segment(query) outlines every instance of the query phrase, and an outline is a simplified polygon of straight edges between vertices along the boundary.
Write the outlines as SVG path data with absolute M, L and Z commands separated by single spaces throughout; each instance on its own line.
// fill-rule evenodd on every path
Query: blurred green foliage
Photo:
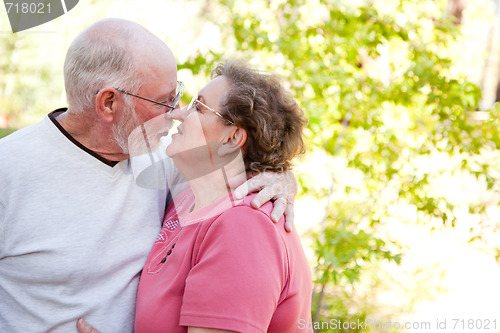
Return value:
M 16 129 L 6 128 L 0 128 L 0 138 L 1 138 L 10 134 L 14 132 L 15 130 Z
M 303 195 L 311 195 L 328 202 L 322 229 L 315 234 L 317 269 L 315 276 L 317 285 L 313 305 L 314 319 L 327 321 L 333 317 L 344 321 L 367 316 L 363 309 L 354 312 L 348 306 L 348 292 L 330 298 L 326 289 L 347 290 L 358 281 L 365 265 L 371 261 L 384 260 L 399 262 L 401 258 L 396 244 L 380 235 L 378 227 L 391 216 L 387 209 L 391 204 L 400 203 L 415 207 L 420 222 L 439 217 L 445 226 L 455 224 L 454 203 L 430 190 L 433 175 L 446 170 L 418 167 L 416 162 L 437 153 L 458 156 L 461 160 L 460 168 L 480 177 L 486 177 L 489 190 L 498 192 L 498 174 L 491 171 L 489 162 L 477 157 L 484 151 L 500 148 L 499 121 L 499 107 L 490 110 L 490 120 L 478 121 L 471 117 L 477 109 L 481 93 L 479 88 L 454 71 L 449 46 L 460 32 L 445 11 L 446 1 L 404 1 L 278 0 L 221 0 L 226 11 L 214 10 L 204 12 L 205 19 L 218 24 L 228 46 L 234 45 L 237 55 L 283 75 L 289 88 L 304 109 L 309 120 L 306 136 L 310 152 L 323 151 L 335 161 L 344 160 L 348 169 L 360 172 L 362 179 L 361 185 L 343 186 L 339 180 L 346 175 L 332 173 L 333 184 L 326 186 L 312 186 L 308 173 L 299 174 Z M 233 50 L 229 47 L 224 51 L 211 50 L 206 54 L 198 54 L 179 66 L 195 73 L 209 73 L 216 62 L 232 54 Z M 470 208 L 479 213 L 484 212 L 485 202 Z M 385 194 L 392 191 L 392 197 Z
M 47 35 L 41 34 L 5 34 L 0 40 L 0 82 L 0 105 L 2 115 L 6 116 L 14 126 L 21 127 L 34 122 L 39 119 L 40 115 L 44 115 L 51 111 L 46 108 L 48 103 L 54 108 L 62 106 L 59 101 L 61 96 L 62 78 L 61 63 L 52 61 L 61 59 L 65 54 L 59 54 L 48 57 L 39 55 L 35 46 L 43 42 Z

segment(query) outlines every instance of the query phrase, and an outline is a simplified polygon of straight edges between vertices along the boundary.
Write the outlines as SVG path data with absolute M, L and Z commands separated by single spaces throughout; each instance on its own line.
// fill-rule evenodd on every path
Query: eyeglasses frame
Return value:
M 125 94 L 141 99 L 163 106 L 170 108 L 170 110 L 166 112 L 166 114 L 170 114 L 178 105 L 183 95 L 183 93 L 184 85 L 182 81 L 177 81 L 178 86 L 176 89 L 176 95 L 173 106 L 168 104 L 163 103 L 150 99 L 134 94 L 131 93 L 119 88 L 114 88 L 118 91 Z
M 196 94 L 191 101 L 187 107 L 186 111 L 189 111 L 197 103 L 202 105 L 203 106 L 207 109 L 211 111 L 224 120 L 230 123 L 231 125 L 236 126 L 233 121 L 232 121 L 228 119 L 220 113 L 205 104 L 199 100 L 198 99 L 198 94 Z

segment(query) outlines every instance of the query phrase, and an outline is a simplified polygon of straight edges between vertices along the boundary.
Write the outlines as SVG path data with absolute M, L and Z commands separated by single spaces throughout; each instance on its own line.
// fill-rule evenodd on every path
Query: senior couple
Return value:
M 0 140 L 0 332 L 164 332 L 296 332 L 301 319 L 310 321 L 311 278 L 309 268 L 296 232 L 284 230 L 293 218 L 294 178 L 289 170 L 291 159 L 303 150 L 302 129 L 305 123 L 302 112 L 290 94 L 284 90 L 277 77 L 257 71 L 237 61 L 226 61 L 214 70 L 212 80 L 182 109 L 178 105 L 183 90 L 177 79 L 175 59 L 168 47 L 143 27 L 126 20 L 108 19 L 97 22 L 78 36 L 68 50 L 64 67 L 68 108 L 55 110 L 40 122 Z M 137 187 L 129 138 L 131 133 L 144 134 L 147 156 L 156 146 L 156 140 L 147 134 L 146 126 L 159 119 L 164 123 L 154 131 L 158 136 L 165 135 L 173 118 L 181 122 L 164 152 L 163 171 L 167 189 Z M 260 188 L 261 193 L 244 195 Z M 178 191 L 173 191 L 174 184 L 181 184 Z

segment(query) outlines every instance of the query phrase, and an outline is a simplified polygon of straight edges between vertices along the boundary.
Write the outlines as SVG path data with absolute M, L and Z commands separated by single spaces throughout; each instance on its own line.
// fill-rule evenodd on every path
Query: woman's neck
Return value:
M 189 185 L 195 197 L 195 204 L 192 211 L 198 210 L 211 204 L 221 198 L 231 193 L 239 186 L 247 180 L 245 169 L 243 161 L 240 162 L 238 157 L 234 161 L 223 167 L 218 169 L 213 172 L 197 178 L 189 180 Z

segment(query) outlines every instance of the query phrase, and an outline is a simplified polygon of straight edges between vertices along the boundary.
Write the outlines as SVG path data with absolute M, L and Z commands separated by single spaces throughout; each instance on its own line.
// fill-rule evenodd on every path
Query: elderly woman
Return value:
M 251 195 L 242 200 L 233 200 L 232 191 L 246 180 L 246 174 L 267 171 L 285 172 L 289 169 L 292 158 L 304 150 L 302 131 L 305 121 L 302 112 L 290 94 L 284 90 L 276 76 L 260 73 L 234 61 L 217 66 L 213 78 L 199 93 L 186 108 L 174 110 L 172 116 L 182 122 L 166 151 L 190 186 L 177 195 L 167 210 L 162 229 L 151 251 L 143 270 L 138 290 L 135 333 L 174 332 L 299 332 L 299 323 L 311 322 L 311 274 L 299 238 L 295 231 L 285 232 L 283 217 L 276 225 L 271 219 L 272 203 L 266 203 L 259 209 L 250 208 Z
M 272 203 L 265 204 L 258 211 L 250 206 L 252 195 L 238 202 L 232 198 L 232 190 L 244 181 L 248 172 L 287 171 L 292 158 L 304 150 L 302 131 L 305 121 L 302 112 L 290 94 L 284 90 L 277 77 L 257 72 L 237 62 L 226 62 L 215 69 L 212 81 L 206 85 L 186 108 L 174 111 L 173 117 L 182 121 L 166 151 L 188 182 L 190 187 L 176 196 L 166 215 L 161 233 L 153 247 L 142 273 L 138 293 L 135 332 L 281 332 L 297 332 L 299 320 L 310 323 L 311 275 L 297 232 L 286 233 L 283 220 L 274 225 L 270 217 Z

